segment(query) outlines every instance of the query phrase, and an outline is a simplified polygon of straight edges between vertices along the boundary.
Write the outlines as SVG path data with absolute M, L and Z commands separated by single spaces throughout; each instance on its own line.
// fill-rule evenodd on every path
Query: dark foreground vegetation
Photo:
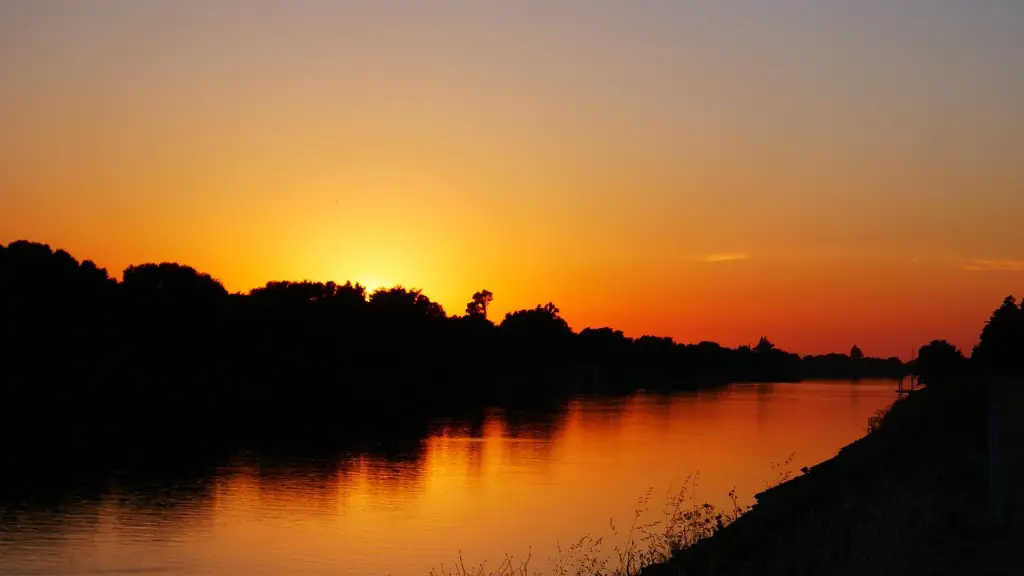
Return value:
M 878 420 L 872 433 L 844 448 L 836 457 L 810 469 L 806 473 L 758 495 L 756 505 L 727 526 L 684 550 L 676 550 L 671 560 L 645 569 L 642 576 L 762 574 L 783 575 L 935 574 L 951 563 L 962 565 L 967 538 L 984 528 L 986 505 L 984 397 L 928 387 L 895 404 L 888 414 Z
M 803 358 L 776 348 L 764 337 L 756 346 L 731 349 L 709 342 L 683 344 L 653 336 L 630 338 L 608 327 L 574 332 L 552 303 L 510 313 L 498 324 L 487 318 L 493 295 L 485 289 L 473 295 L 463 314 L 451 315 L 420 291 L 396 287 L 368 292 L 353 283 L 271 282 L 246 294 L 230 294 L 219 281 L 188 266 L 166 263 L 129 266 L 117 282 L 103 269 L 42 244 L 19 241 L 0 248 L 0 344 L 5 415 L 0 426 L 8 448 L 46 438 L 59 442 L 70 440 L 97 449 L 125 442 L 145 442 L 149 448 L 215 439 L 302 438 L 404 426 L 418 426 L 422 419 L 441 412 L 494 403 L 551 403 L 571 392 L 631 392 L 639 387 L 685 389 L 737 381 L 788 381 L 808 376 L 841 378 L 895 376 L 904 370 L 899 359 L 868 359 L 855 347 L 850 354 Z
M 1024 306 L 1008 296 L 986 323 L 969 358 L 946 341 L 936 339 L 922 348 L 913 368 L 925 385 L 869 421 L 867 436 L 843 449 L 836 457 L 810 469 L 805 474 L 757 495 L 757 505 L 692 545 L 675 547 L 671 558 L 642 570 L 642 576 L 761 574 L 771 575 L 834 574 L 1008 574 L 1021 572 L 1019 549 L 1024 540 Z
M 805 474 L 757 495 L 757 505 L 691 546 L 676 547 L 670 560 L 652 565 L 640 573 L 645 576 L 761 574 L 770 575 L 807 575 L 1020 573 L 1019 549 L 1024 525 L 1024 379 L 1024 307 L 1008 296 L 985 324 L 970 358 L 944 340 L 935 340 L 922 347 L 913 367 L 925 387 L 896 402 L 889 411 L 869 420 L 868 435 L 843 449 L 836 457 L 810 469 Z M 992 480 L 996 477 L 1001 495 L 993 500 Z M 1002 417 L 990 420 L 992 406 Z M 1001 440 L 990 445 L 990 432 Z
M 688 479 L 678 496 L 668 499 L 662 517 L 646 522 L 646 501 L 624 534 L 615 533 L 611 542 L 585 537 L 550 562 L 554 568 L 536 568 L 544 562 L 504 561 L 491 569 L 458 565 L 434 573 L 449 576 L 525 576 L 582 574 L 601 576 L 667 576 L 780 575 L 1016 574 L 1021 572 L 1020 546 L 1024 543 L 1024 307 L 1008 296 L 983 327 L 979 342 L 969 357 L 943 339 L 923 346 L 913 368 L 924 385 L 868 420 L 867 436 L 843 448 L 837 456 L 794 476 L 784 468 L 750 508 L 739 506 L 733 492 L 731 505 L 725 511 L 687 496 L 694 479 Z M 993 499 L 993 477 L 1000 494 Z M 993 406 L 1000 418 L 990 421 Z M 992 432 L 1001 440 L 992 445 Z

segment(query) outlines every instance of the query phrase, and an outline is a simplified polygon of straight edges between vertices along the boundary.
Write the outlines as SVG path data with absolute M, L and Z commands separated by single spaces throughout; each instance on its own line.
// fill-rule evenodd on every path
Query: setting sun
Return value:
M 368 295 L 379 289 L 392 287 L 398 285 L 398 283 L 381 280 L 375 277 L 369 276 L 357 276 L 351 281 L 361 285 L 365 288 Z

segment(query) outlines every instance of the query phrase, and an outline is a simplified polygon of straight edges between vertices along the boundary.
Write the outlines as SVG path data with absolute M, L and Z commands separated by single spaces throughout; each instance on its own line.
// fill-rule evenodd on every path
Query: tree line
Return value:
M 991 315 L 982 328 L 978 341 L 968 357 L 957 347 L 945 340 L 933 340 L 921 348 L 911 366 L 923 384 L 980 383 L 994 379 L 1010 378 L 1017 379 L 1024 378 L 1024 299 L 1018 304 L 1011 294 L 1002 303 Z
M 495 295 L 484 289 L 472 295 L 461 314 L 450 314 L 421 291 L 398 286 L 370 291 L 356 283 L 274 281 L 243 294 L 230 292 L 212 276 L 178 263 L 151 263 L 128 266 L 119 282 L 100 267 L 39 243 L 19 241 L 0 247 L 0 365 L 6 423 L 17 422 L 21 430 L 133 430 L 253 435 L 365 426 L 366 422 L 397 424 L 449 409 L 493 403 L 552 401 L 574 392 L 625 393 L 641 388 L 684 389 L 741 381 L 790 381 L 805 378 L 896 377 L 906 369 L 898 358 L 868 358 L 855 345 L 850 353 L 803 357 L 779 349 L 764 337 L 755 345 L 730 348 L 711 342 L 688 344 L 657 336 L 628 337 L 609 327 L 573 330 L 552 302 L 511 312 L 495 323 L 488 312 Z

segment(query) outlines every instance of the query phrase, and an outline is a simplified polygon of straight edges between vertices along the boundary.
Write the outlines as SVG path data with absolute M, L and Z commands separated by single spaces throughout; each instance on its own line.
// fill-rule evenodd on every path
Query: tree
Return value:
M 864 355 L 860 348 L 858 346 L 854 345 L 851 350 L 849 356 L 852 361 L 857 362 L 863 359 Z
M 1004 376 L 1024 376 L 1024 311 L 1018 307 L 1013 296 L 1007 296 L 1000 307 L 995 310 L 981 332 L 978 344 L 972 353 L 972 361 L 978 369 L 991 375 Z
M 189 266 L 168 262 L 157 264 L 150 263 L 130 266 L 124 270 L 122 284 L 124 290 L 129 293 L 144 296 L 161 296 L 176 299 L 192 301 L 210 301 L 227 295 L 227 291 L 221 283 L 207 274 L 201 273 Z
M 960 350 L 945 340 L 934 340 L 920 348 L 914 366 L 914 371 L 918 376 L 922 384 L 930 385 L 947 383 L 963 373 L 965 362 L 965 358 Z
M 367 298 L 366 288 L 359 283 L 353 283 L 347 280 L 346 283 L 335 288 L 333 300 L 342 306 L 353 307 L 365 305 Z
M 769 353 L 775 350 L 775 345 L 769 341 L 766 337 L 761 337 L 758 342 L 758 343 L 754 349 L 754 351 L 760 354 L 764 354 Z
M 572 331 L 568 324 L 560 315 L 560 311 L 554 304 L 550 302 L 542 306 L 538 305 L 533 310 L 523 310 L 507 313 L 499 328 L 506 333 L 522 337 L 543 339 L 548 338 L 558 338 L 572 335 Z
M 447 318 L 442 305 L 432 301 L 418 289 L 407 289 L 401 286 L 396 286 L 391 288 L 381 288 L 373 292 L 369 298 L 370 307 L 386 318 L 394 320 L 439 319 Z
M 65 299 L 91 296 L 110 289 L 117 283 L 109 277 L 106 270 L 98 267 L 91 261 L 87 260 L 80 263 L 68 253 L 62 250 L 53 251 L 49 245 L 25 241 L 15 241 L 6 247 L 0 246 L 0 293 L 9 298 L 35 300 L 50 306 Z
M 306 281 L 299 282 L 279 281 L 270 281 L 264 287 L 253 289 L 249 295 L 255 300 L 271 304 L 292 306 L 320 302 L 326 302 L 352 307 L 367 303 L 365 288 L 357 283 L 347 282 L 343 285 L 338 285 L 334 282 L 323 283 Z
M 472 317 L 487 318 L 487 310 L 489 305 L 493 300 L 493 293 L 485 289 L 474 294 L 471 301 L 466 306 L 466 315 Z
M 595 363 L 608 362 L 621 362 L 628 354 L 633 343 L 632 339 L 626 337 L 622 331 L 606 327 L 600 328 L 586 328 L 578 334 L 577 339 L 579 347 L 587 361 Z

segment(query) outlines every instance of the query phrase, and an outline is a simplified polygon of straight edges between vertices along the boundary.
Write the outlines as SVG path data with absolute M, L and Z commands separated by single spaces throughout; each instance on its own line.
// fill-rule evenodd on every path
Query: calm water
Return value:
M 659 511 L 670 488 L 679 486 L 688 474 L 699 471 L 699 497 L 722 504 L 733 486 L 746 502 L 774 476 L 772 465 L 793 453 L 792 470 L 827 459 L 842 446 L 863 435 L 869 416 L 895 399 L 895 383 L 884 381 L 854 383 L 749 384 L 693 393 L 605 398 L 577 397 L 561 410 L 531 414 L 490 411 L 475 423 L 441 422 L 430 436 L 400 454 L 347 453 L 313 456 L 239 455 L 202 470 L 144 481 L 113 477 L 101 488 L 43 503 L 0 503 L 0 575 L 154 574 L 189 575 L 296 574 L 364 575 L 381 574 L 422 576 L 463 554 L 467 564 L 532 553 L 531 567 L 543 569 L 559 543 L 573 542 L 586 534 L 610 536 L 609 520 L 631 521 L 638 498 L 653 488 L 651 506 Z

